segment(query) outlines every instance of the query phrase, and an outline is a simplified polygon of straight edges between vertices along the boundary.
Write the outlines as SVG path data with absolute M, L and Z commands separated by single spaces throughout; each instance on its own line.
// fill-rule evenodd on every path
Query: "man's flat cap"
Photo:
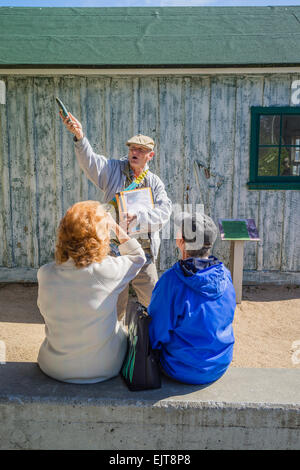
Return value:
M 132 144 L 140 145 L 149 149 L 149 150 L 153 150 L 155 144 L 153 139 L 147 136 L 140 134 L 137 135 L 132 137 L 126 142 L 127 147 L 128 146 L 130 146 Z

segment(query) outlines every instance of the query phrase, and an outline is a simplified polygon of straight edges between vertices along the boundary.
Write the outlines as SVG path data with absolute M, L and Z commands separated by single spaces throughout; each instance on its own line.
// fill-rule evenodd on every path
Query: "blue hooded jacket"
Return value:
M 234 339 L 232 324 L 236 303 L 235 293 L 229 270 L 216 258 L 211 256 L 208 260 L 190 258 L 184 261 L 180 261 L 162 275 L 154 288 L 148 312 L 152 319 L 149 325 L 149 334 L 152 348 L 160 350 L 160 361 L 163 369 L 169 376 L 181 382 L 192 384 L 205 384 L 217 380 L 227 369 L 232 359 Z

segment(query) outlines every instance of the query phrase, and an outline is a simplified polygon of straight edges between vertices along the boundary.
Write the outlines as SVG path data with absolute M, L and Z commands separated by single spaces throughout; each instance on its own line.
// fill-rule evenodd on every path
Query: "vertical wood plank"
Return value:
M 281 249 L 282 245 L 283 217 L 285 201 L 285 191 L 271 191 L 262 190 L 260 193 L 260 204 L 259 209 L 261 222 L 259 227 L 260 235 L 263 245 L 263 269 L 270 270 L 280 270 L 281 266 Z M 290 99 L 290 79 L 287 75 L 274 76 L 265 77 L 264 86 L 263 106 L 288 106 Z
M 166 190 L 175 207 L 183 207 L 183 175 L 184 169 L 183 136 L 183 122 L 184 124 L 183 102 L 184 94 L 182 88 L 182 78 L 167 78 L 159 78 L 160 96 L 160 171 L 162 180 L 165 182 Z M 172 265 L 177 258 L 175 240 L 173 217 L 170 223 L 170 239 L 163 239 L 160 252 L 160 269 L 166 269 Z
M 32 78 L 18 78 L 9 81 L 7 98 L 8 118 L 8 130 L 10 146 L 11 174 L 11 202 L 12 224 L 14 260 L 17 266 L 34 267 L 38 266 L 38 249 L 36 223 L 37 218 L 36 209 L 36 186 L 35 175 L 36 175 L 33 128 Z
M 127 140 L 134 135 L 133 126 L 133 108 L 134 104 L 133 97 L 133 83 L 132 78 L 116 78 L 114 77 L 111 82 L 110 99 L 110 131 L 108 137 L 108 147 L 110 151 L 109 158 L 120 158 L 126 156 L 128 153 L 128 148 L 126 145 Z
M 36 171 L 37 191 L 37 225 L 39 241 L 39 265 L 45 264 L 54 257 L 56 230 L 56 209 L 55 164 L 55 145 L 54 132 L 55 126 L 54 122 L 57 116 L 58 109 L 55 100 L 54 86 L 53 79 L 45 77 L 39 78 L 34 78 L 34 105 L 35 127 L 35 149 L 37 165 Z
M 138 77 L 132 77 L 132 111 L 131 109 L 132 118 L 131 116 L 132 122 L 132 134 L 135 135 L 142 133 L 140 130 L 141 123 L 140 118 L 140 78 Z
M 97 77 L 88 77 L 84 83 L 82 83 L 81 94 L 82 123 L 83 125 L 84 131 L 87 136 L 94 151 L 99 154 L 106 155 L 105 136 L 105 92 L 106 82 L 110 80 Z M 102 201 L 102 193 L 100 189 L 90 181 L 87 178 L 83 172 L 81 172 L 81 180 L 84 191 L 81 199 L 97 200 Z
M 81 119 L 81 124 L 83 129 L 85 134 L 87 129 L 86 123 L 87 107 L 87 79 L 84 77 L 78 77 L 78 83 L 79 103 Z M 75 156 L 75 150 L 74 152 L 75 163 L 78 169 L 79 173 L 79 197 L 80 201 L 88 200 L 89 199 L 88 195 L 89 191 L 89 182 L 84 173 L 79 167 L 77 160 Z M 74 143 L 72 143 L 73 149 L 74 151 Z
M 161 176 L 160 165 L 160 137 L 159 114 L 159 90 L 158 79 L 155 77 L 140 77 L 139 80 L 138 103 L 138 133 L 149 136 L 154 139 L 155 145 L 154 149 L 155 155 L 149 163 L 149 167 L 151 171 L 162 179 L 164 184 L 166 184 L 168 180 L 164 180 Z M 166 224 L 159 233 L 161 239 L 167 238 L 169 235 L 169 229 L 170 225 Z M 160 261 L 162 250 L 160 250 L 156 262 L 157 267 L 159 267 L 161 263 Z
M 151 77 L 142 77 L 139 79 L 138 110 L 138 133 L 152 137 L 155 142 L 155 149 L 154 147 L 155 155 L 149 165 L 150 170 L 159 176 L 160 176 L 160 162 L 159 121 L 159 108 L 158 85 L 158 79 Z
M 299 219 L 300 207 L 300 191 L 294 190 L 285 191 L 284 219 L 283 217 L 282 246 L 281 270 L 295 272 L 300 270 L 300 239 L 299 235 L 300 231 L 300 223 Z M 295 80 L 300 80 L 300 75 L 291 75 L 291 83 Z M 290 99 L 290 106 L 293 106 L 293 104 Z
M 242 286 L 243 276 L 244 254 L 244 241 L 231 241 L 230 249 L 231 255 L 230 263 L 230 267 L 232 278 L 233 283 L 236 295 L 236 301 L 238 304 L 241 303 L 242 297 Z
M 232 214 L 233 183 L 233 165 L 235 138 L 236 130 L 235 132 L 236 81 L 236 77 L 216 77 L 212 79 L 211 90 L 210 129 L 210 142 L 211 162 L 210 175 L 211 182 L 209 189 L 211 204 L 211 216 L 216 223 L 219 218 L 231 218 Z M 229 264 L 230 248 L 228 244 L 221 242 L 219 236 L 215 243 L 213 251 L 214 255 L 218 257 L 227 265 Z
M 62 206 L 63 214 L 76 202 L 80 200 L 80 173 L 81 171 L 75 157 L 73 141 L 73 136 L 61 123 L 59 141 L 59 156 L 61 161 L 62 187 Z M 62 77 L 59 81 L 59 96 L 66 106 L 69 111 L 81 122 L 82 119 L 80 105 L 80 94 L 79 77 Z
M 209 171 L 210 165 L 210 145 L 209 134 L 210 130 L 209 126 L 210 98 L 210 78 L 191 77 L 185 79 L 185 111 L 184 146 L 184 162 L 185 166 L 184 175 L 184 203 L 193 205 L 204 204 L 204 211 L 208 216 L 210 213 L 209 189 L 210 179 L 210 175 Z
M 13 237 L 11 221 L 11 189 L 10 166 L 10 151 L 7 124 L 7 105 L 0 104 L 0 209 L 0 265 L 11 267 L 14 261 L 12 241 Z M 1 77 L 1 80 L 5 80 L 6 84 L 8 80 Z
M 300 239 L 299 235 L 300 231 L 300 223 L 299 219 L 300 207 L 300 191 L 286 191 L 286 196 L 284 212 L 284 225 L 283 229 L 281 270 L 284 271 L 296 272 L 300 270 Z
M 55 229 L 56 233 L 60 221 L 64 214 L 63 199 L 64 186 L 63 177 L 63 173 L 62 150 L 61 152 L 62 144 L 62 135 L 67 132 L 63 124 L 59 115 L 59 111 L 58 106 L 54 115 L 54 120 L 53 127 L 54 137 L 53 135 L 55 153 L 54 154 L 54 176 L 55 198 L 55 208 L 56 208 L 54 216 L 55 216 Z M 60 77 L 53 77 L 54 97 L 60 97 L 61 90 L 60 83 L 61 80 Z M 76 115 L 72 113 L 76 117 Z
M 259 218 L 259 191 L 249 190 L 247 186 L 249 179 L 250 138 L 251 126 L 251 106 L 261 106 L 262 102 L 263 86 L 263 77 L 248 77 L 246 76 L 237 78 L 236 109 L 236 124 L 234 156 L 232 218 L 253 218 L 258 226 Z M 256 256 L 257 250 L 257 242 L 247 242 L 244 248 L 244 269 L 257 269 L 257 264 Z

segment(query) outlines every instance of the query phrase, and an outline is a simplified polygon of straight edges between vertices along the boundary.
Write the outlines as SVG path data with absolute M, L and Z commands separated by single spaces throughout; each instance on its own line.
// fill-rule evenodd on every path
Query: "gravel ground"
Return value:
M 235 337 L 236 339 L 232 367 L 269 368 L 300 368 L 300 286 L 245 286 L 243 290 L 243 301 L 236 308 L 234 324 Z M 44 322 L 36 304 L 37 294 L 37 284 L 0 284 L 0 339 L 3 353 L 3 343 L 5 347 L 5 362 L 36 362 L 39 348 L 44 338 Z

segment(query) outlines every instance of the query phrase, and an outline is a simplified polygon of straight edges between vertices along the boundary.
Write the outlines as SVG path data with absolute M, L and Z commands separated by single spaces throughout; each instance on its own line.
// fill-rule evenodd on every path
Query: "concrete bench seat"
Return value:
M 163 377 L 162 389 L 140 392 L 130 392 L 120 377 L 101 383 L 89 385 L 77 385 L 61 383 L 44 375 L 35 363 L 22 362 L 16 363 L 9 362 L 0 366 L 0 449 L 71 449 L 142 450 L 242 449 L 300 449 L 300 371 L 296 369 L 247 369 L 231 367 L 219 381 L 205 387 L 180 384 Z

